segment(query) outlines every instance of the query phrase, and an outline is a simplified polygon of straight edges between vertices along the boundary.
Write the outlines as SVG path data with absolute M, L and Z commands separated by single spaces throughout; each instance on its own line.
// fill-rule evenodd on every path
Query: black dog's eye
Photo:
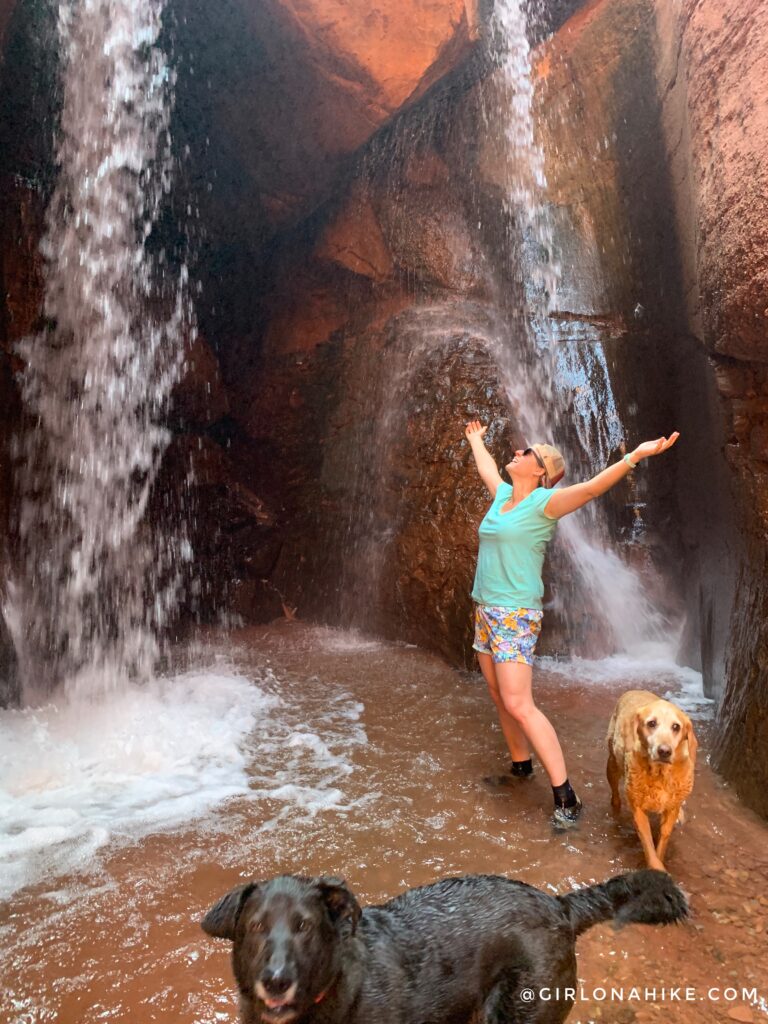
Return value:
M 674 733 L 678 733 L 681 729 L 681 727 L 679 723 L 674 723 L 672 726 L 672 730 Z
M 307 919 L 300 919 L 297 924 L 296 930 L 300 932 L 306 932 L 310 931 L 312 926 L 311 922 Z
M 656 728 L 657 724 L 657 720 L 653 719 L 652 719 L 647 722 L 647 728 L 652 729 Z

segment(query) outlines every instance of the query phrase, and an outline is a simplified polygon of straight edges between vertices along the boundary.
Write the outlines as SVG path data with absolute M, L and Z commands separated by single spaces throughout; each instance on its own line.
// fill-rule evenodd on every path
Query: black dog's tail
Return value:
M 576 936 L 600 922 L 614 920 L 618 926 L 629 923 L 668 924 L 685 919 L 690 911 L 684 894 L 667 873 L 655 870 L 641 870 L 612 878 L 604 883 L 592 886 L 558 897 L 570 918 Z

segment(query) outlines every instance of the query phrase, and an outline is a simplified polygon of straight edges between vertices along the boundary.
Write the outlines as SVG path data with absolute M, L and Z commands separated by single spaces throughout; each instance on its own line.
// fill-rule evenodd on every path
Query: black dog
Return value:
M 339 879 L 286 876 L 239 886 L 223 897 L 206 915 L 201 925 L 209 935 L 233 940 L 233 969 L 240 993 L 242 1024 L 343 1024 L 557 1024 L 567 1017 L 574 1000 L 563 991 L 576 985 L 575 937 L 598 922 L 664 924 L 684 919 L 689 911 L 685 897 L 667 873 L 644 869 L 562 896 L 550 896 L 524 883 L 488 875 L 453 878 L 406 892 L 383 905 L 361 909 L 349 889 Z

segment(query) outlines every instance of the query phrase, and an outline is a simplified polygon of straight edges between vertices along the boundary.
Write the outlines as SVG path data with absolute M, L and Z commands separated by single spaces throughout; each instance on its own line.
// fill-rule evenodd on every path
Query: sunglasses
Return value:
M 534 449 L 529 447 L 524 450 L 522 454 L 525 456 L 532 453 L 535 459 L 540 468 L 546 472 L 546 468 L 543 462 L 538 454 Z

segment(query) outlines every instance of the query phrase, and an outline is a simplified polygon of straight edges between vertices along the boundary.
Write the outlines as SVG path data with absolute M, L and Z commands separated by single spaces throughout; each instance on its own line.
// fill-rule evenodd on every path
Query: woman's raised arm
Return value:
M 465 434 L 472 450 L 476 465 L 481 478 L 494 498 L 499 485 L 503 482 L 496 463 L 486 448 L 483 439 L 488 428 L 477 421 L 472 421 L 466 424 Z
M 643 459 L 660 454 L 670 448 L 678 439 L 680 433 L 674 432 L 669 438 L 665 437 L 643 443 L 639 445 L 623 459 L 602 471 L 590 480 L 567 487 L 555 490 L 544 508 L 545 513 L 552 518 L 559 518 L 578 509 L 606 492 L 622 479 Z

